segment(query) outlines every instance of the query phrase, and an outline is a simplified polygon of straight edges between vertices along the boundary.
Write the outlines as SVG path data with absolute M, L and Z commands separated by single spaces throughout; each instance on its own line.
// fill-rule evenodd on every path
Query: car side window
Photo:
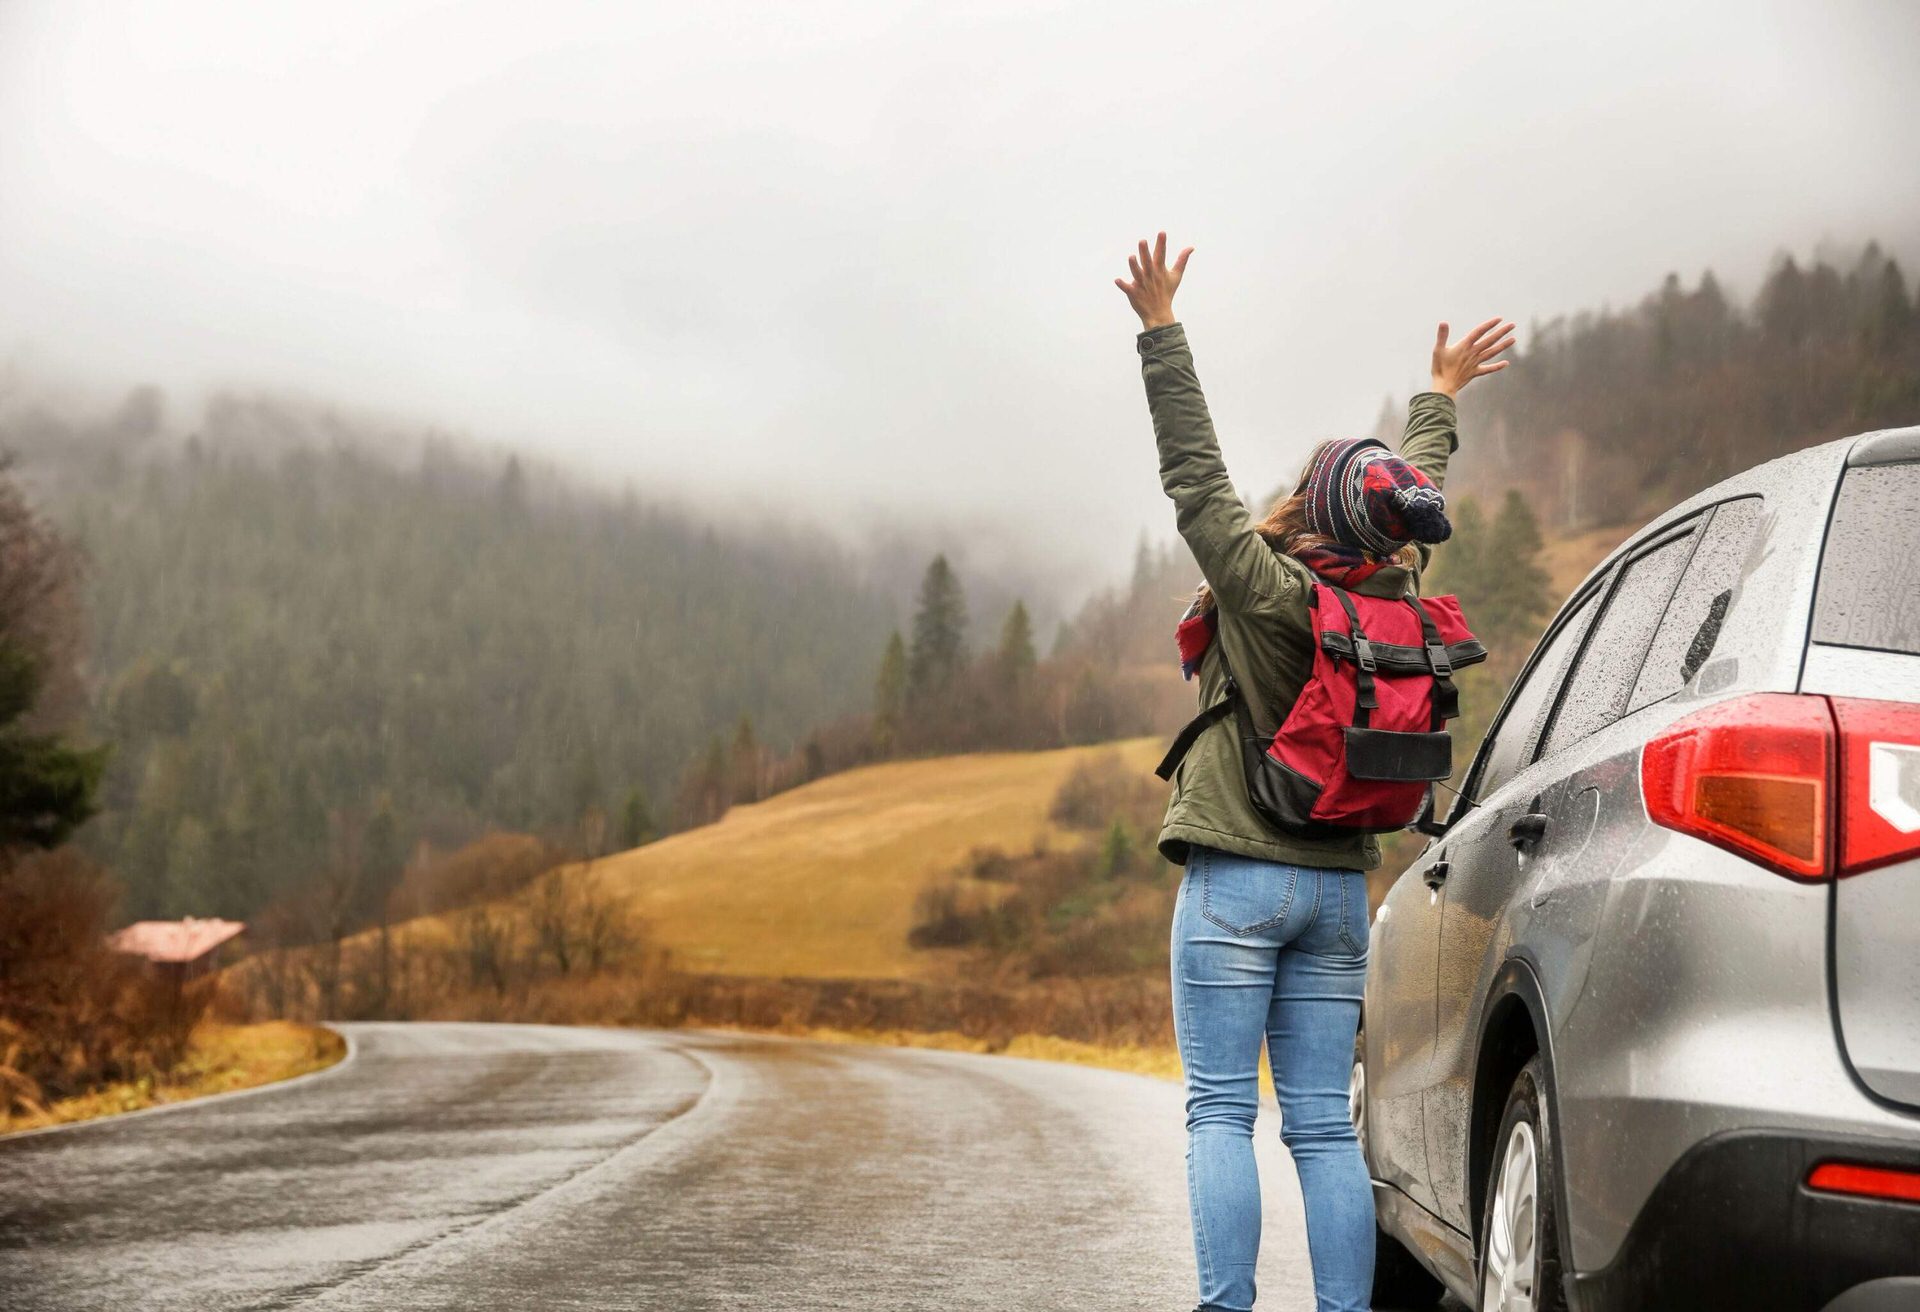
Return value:
M 1548 755 L 1612 723 L 1623 714 L 1655 632 L 1692 548 L 1693 533 L 1671 539 L 1627 562 L 1559 698 L 1544 736 L 1541 755 Z
M 1468 782 L 1466 795 L 1482 802 L 1506 783 L 1528 762 L 1541 718 L 1551 704 L 1573 653 L 1577 650 L 1595 607 L 1596 589 L 1578 601 L 1556 626 L 1535 658 L 1521 685 L 1514 691 L 1491 735 L 1475 777 Z
M 1712 654 L 1736 584 L 1762 518 L 1763 500 L 1749 497 L 1720 504 L 1705 527 L 1649 647 L 1627 707 L 1627 714 L 1674 694 L 1705 664 Z

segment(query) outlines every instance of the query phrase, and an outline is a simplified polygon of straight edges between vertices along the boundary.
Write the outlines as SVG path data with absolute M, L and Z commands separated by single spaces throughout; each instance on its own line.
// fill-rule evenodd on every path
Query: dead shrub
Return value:
M 139 959 L 113 951 L 103 941 L 118 892 L 104 873 L 70 848 L 23 856 L 0 864 L 0 1118 L 106 1083 L 164 1075 L 183 1057 L 192 1030 L 205 1011 L 216 988 L 211 979 L 180 985 Z
M 531 884 L 536 877 L 562 863 L 564 856 L 557 848 L 532 835 L 495 831 L 445 855 L 432 855 L 409 864 L 389 900 L 390 916 L 396 921 L 451 911 L 510 896 Z
M 1051 806 L 1050 817 L 1064 827 L 1091 832 L 1105 828 L 1115 816 L 1131 814 L 1145 807 L 1152 808 L 1165 798 L 1164 785 L 1127 766 L 1117 752 L 1102 752 L 1078 764 L 1057 789 Z

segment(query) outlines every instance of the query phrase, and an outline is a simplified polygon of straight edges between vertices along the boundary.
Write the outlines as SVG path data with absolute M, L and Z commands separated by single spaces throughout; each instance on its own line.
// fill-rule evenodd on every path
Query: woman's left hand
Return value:
M 1505 369 L 1510 361 L 1493 359 L 1513 346 L 1515 325 L 1496 317 L 1479 325 L 1458 344 L 1449 345 L 1449 324 L 1439 324 L 1431 362 L 1432 390 L 1454 398 L 1471 380 Z
M 1166 257 L 1167 239 L 1165 232 L 1159 232 L 1151 250 L 1146 240 L 1139 241 L 1137 255 L 1128 257 L 1132 280 L 1116 278 L 1115 283 L 1125 294 L 1141 321 L 1144 331 L 1176 323 L 1172 308 L 1173 297 L 1181 282 L 1192 247 L 1182 250 L 1169 268 Z

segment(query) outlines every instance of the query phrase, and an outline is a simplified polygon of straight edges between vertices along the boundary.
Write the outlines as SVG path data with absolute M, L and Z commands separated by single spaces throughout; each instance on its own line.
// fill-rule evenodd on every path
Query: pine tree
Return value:
M 1434 583 L 1458 597 L 1470 626 L 1482 627 L 1491 591 L 1491 580 L 1483 567 L 1488 529 L 1479 501 L 1472 495 L 1448 496 L 1448 511 L 1452 526 L 1451 536 L 1435 553 Z
M 405 856 L 391 799 L 382 797 L 376 804 L 367 822 L 362 842 L 362 861 L 363 865 L 361 917 L 384 923 L 387 900 L 400 880 L 405 862 Z
M 592 743 L 588 741 L 575 759 L 571 784 L 570 811 L 576 821 L 590 811 L 601 807 L 602 786 L 597 759 Z
M 1807 278 L 1790 256 L 1767 279 L 1760 296 L 1759 317 L 1766 336 L 1778 345 L 1796 349 L 1802 344 L 1808 332 L 1812 315 L 1812 292 Z
M 1548 576 L 1540 560 L 1543 544 L 1538 524 L 1528 503 L 1517 490 L 1509 489 L 1486 540 L 1486 551 L 1476 567 L 1492 586 L 1483 623 L 1494 638 L 1528 638 L 1549 608 Z
M 875 685 L 874 731 L 875 748 L 883 754 L 892 752 L 898 744 L 903 723 L 908 679 L 908 661 L 905 644 L 901 633 L 896 628 L 890 636 L 883 654 Z
M 730 800 L 737 803 L 746 803 L 762 800 L 762 752 L 749 717 L 743 714 L 737 724 L 730 754 Z
M 1865 316 L 1864 335 L 1870 348 L 1883 354 L 1892 354 L 1906 337 L 1914 316 L 1914 311 L 1908 300 L 1904 279 L 1897 262 L 1888 259 L 1880 268 Z
M 1037 658 L 1032 636 L 1031 621 L 1023 602 L 1016 600 L 1004 621 L 996 655 L 996 660 L 1001 678 L 1011 685 L 1019 685 L 1034 671 Z
M 719 735 L 711 738 L 706 750 L 683 776 L 676 807 L 679 824 L 688 828 L 715 822 L 722 818 L 732 803 L 727 750 Z
M 93 813 L 107 758 L 106 749 L 76 750 L 32 722 L 36 713 L 45 716 L 51 689 L 63 675 L 71 681 L 65 654 L 74 649 L 72 618 L 76 610 L 74 555 L 63 539 L 42 523 L 5 472 L 5 460 L 0 460 L 0 697 L 0 852 L 22 846 L 49 848 L 60 846 Z
M 61 845 L 96 809 L 95 799 L 106 760 L 106 748 L 84 751 L 72 749 L 53 736 L 28 732 L 18 723 L 35 707 L 43 684 L 39 663 L 13 645 L 0 638 L 0 850 L 21 846 L 52 848 Z
M 1147 534 L 1143 528 L 1137 542 L 1134 563 L 1129 588 L 1129 595 L 1137 595 L 1150 584 L 1156 572 L 1157 561 Z
M 932 560 L 922 581 L 908 661 L 907 703 L 923 703 L 947 691 L 966 662 L 965 635 L 967 616 L 962 587 L 943 553 Z
M 644 791 L 637 783 L 628 793 L 622 807 L 619 834 L 623 848 L 634 848 L 650 842 L 657 836 L 654 821 Z

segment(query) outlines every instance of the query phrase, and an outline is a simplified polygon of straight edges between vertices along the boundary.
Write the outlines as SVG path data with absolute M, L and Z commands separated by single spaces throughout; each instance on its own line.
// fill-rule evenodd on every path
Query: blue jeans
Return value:
M 1350 1119 L 1348 1089 L 1366 967 L 1368 915 L 1365 876 L 1356 870 L 1298 867 L 1194 846 L 1177 897 L 1172 929 L 1172 992 L 1175 1028 L 1186 1081 L 1189 1189 L 1202 1312 L 1245 1312 L 1254 1305 L 1256 1264 L 1261 1234 L 1261 1200 L 1252 1140 L 1257 1108 L 1259 1052 L 1264 1037 L 1280 1106 L 1282 1139 L 1293 1157 L 1304 1198 L 1308 1244 L 1319 1312 L 1365 1312 L 1370 1303 L 1376 1225 L 1368 1174 Z

